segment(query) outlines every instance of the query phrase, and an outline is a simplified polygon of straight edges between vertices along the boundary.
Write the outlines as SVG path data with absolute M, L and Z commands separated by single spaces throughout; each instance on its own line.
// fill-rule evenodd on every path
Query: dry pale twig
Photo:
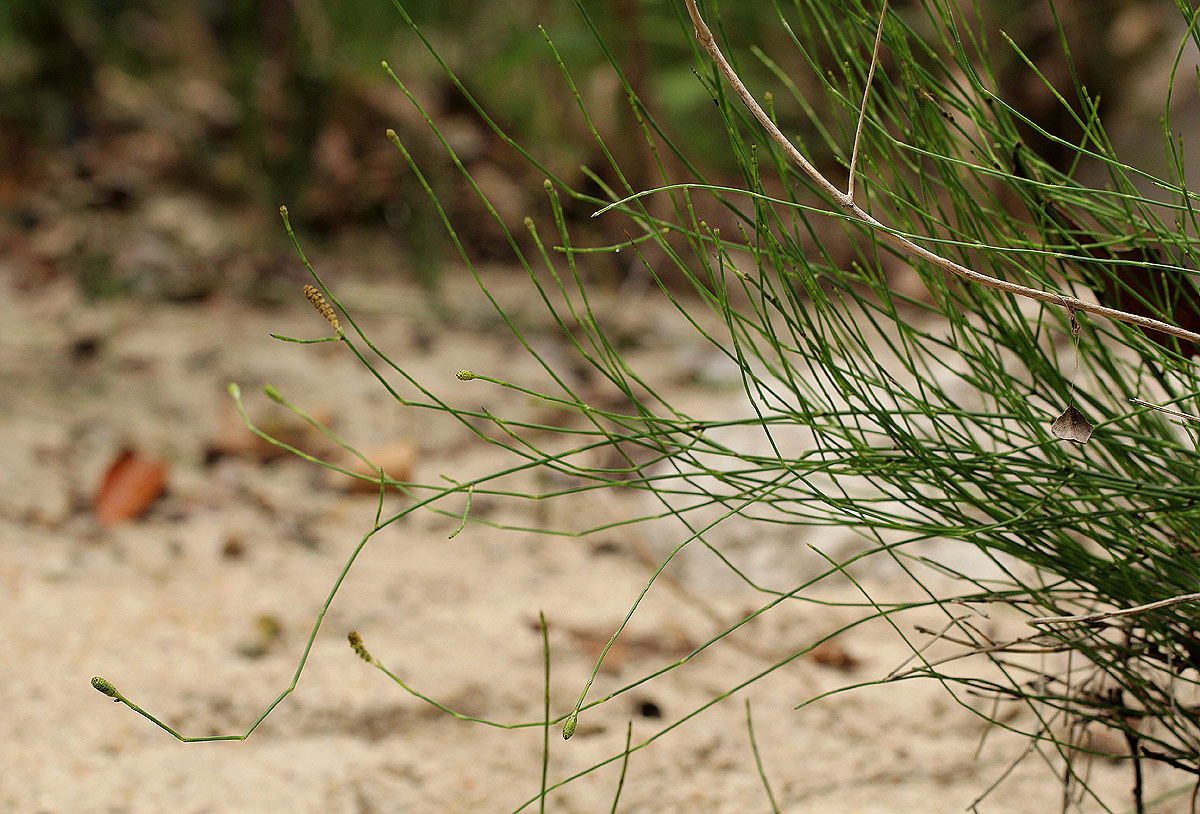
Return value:
M 1130 402 L 1139 406 L 1147 407 L 1160 412 L 1182 419 L 1194 422 L 1200 423 L 1200 417 L 1174 410 L 1160 405 L 1156 405 L 1137 398 L 1129 398 Z
M 932 668 L 976 656 L 996 653 L 1003 654 L 1017 653 L 1041 655 L 1065 652 L 1070 652 L 1070 645 L 1065 643 L 1049 643 L 1041 646 L 1037 643 L 1043 639 L 1042 634 L 1001 642 L 985 646 L 978 646 L 934 660 L 927 660 L 921 665 L 899 672 L 905 665 L 899 666 L 882 681 L 894 681 L 907 679 L 919 675 L 929 675 Z
M 805 157 L 779 129 L 754 98 L 716 44 L 714 36 L 700 14 L 695 0 L 685 0 L 698 42 L 716 62 L 723 76 L 758 121 L 795 164 L 849 216 L 876 230 L 881 238 L 913 256 L 933 264 L 961 278 L 992 289 L 1138 326 L 1142 328 L 1178 337 L 1200 345 L 1200 335 L 1163 321 L 1089 302 L 1059 293 L 1016 284 L 981 273 L 935 253 L 893 231 L 855 203 L 852 194 L 839 190 Z
M 847 194 L 848 198 L 852 200 L 854 196 L 855 178 L 855 171 L 860 148 L 861 135 L 864 126 L 868 100 L 878 59 L 879 51 L 881 44 L 883 28 L 888 8 L 888 0 L 884 0 L 873 48 L 872 58 L 864 88 L 863 99 L 856 128 L 854 143 L 851 154 L 848 173 Z
M 917 658 L 928 648 L 944 636 L 952 627 L 969 618 L 969 614 L 964 616 L 952 617 L 940 631 L 932 634 L 930 639 L 926 643 L 916 650 L 899 665 L 890 672 L 882 681 L 892 681 L 896 675 L 910 663 Z
M 1177 596 L 1121 610 L 1098 612 L 1073 616 L 1038 617 L 1027 620 L 1027 624 L 1035 626 L 1063 623 L 1071 623 L 1088 624 L 1108 619 L 1123 617 L 1178 604 L 1200 600 L 1200 592 Z

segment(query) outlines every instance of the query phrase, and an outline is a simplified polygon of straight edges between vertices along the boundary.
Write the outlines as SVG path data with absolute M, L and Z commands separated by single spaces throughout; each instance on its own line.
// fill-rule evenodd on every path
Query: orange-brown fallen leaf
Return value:
M 385 473 L 386 477 L 392 480 L 405 482 L 410 480 L 419 455 L 418 447 L 409 440 L 398 440 L 375 448 L 363 450 L 363 455 Z M 358 491 L 379 493 L 378 472 L 367 467 L 361 460 L 354 458 L 344 466 L 347 470 L 371 479 L 350 478 L 337 472 L 330 472 L 329 476 L 332 483 L 340 487 Z
M 271 443 L 252 432 L 246 425 L 234 406 L 227 401 L 223 401 L 221 408 L 221 424 L 218 434 L 209 444 L 208 453 L 210 459 L 222 456 L 240 456 L 252 458 L 264 463 L 291 455 L 286 449 Z M 283 414 L 273 413 L 257 422 L 257 426 L 268 435 L 280 441 L 313 454 L 322 455 L 328 444 L 324 437 L 316 429 L 299 417 L 289 412 Z M 333 413 L 326 409 L 316 409 L 312 411 L 314 419 L 327 426 L 333 419 Z
M 844 672 L 851 672 L 861 664 L 860 659 L 849 651 L 840 643 L 835 640 L 830 640 L 822 643 L 813 648 L 808 654 L 810 659 L 817 664 L 835 669 Z
M 696 645 L 686 634 L 679 630 L 648 634 L 622 633 L 613 644 L 600 668 L 602 673 L 617 674 L 627 662 L 652 659 L 656 657 L 680 658 L 692 652 Z M 593 629 L 570 626 L 562 628 L 580 649 L 590 658 L 597 658 L 607 645 L 612 634 L 611 630 Z
M 115 458 L 109 466 L 93 499 L 92 512 L 102 524 L 110 527 L 140 517 L 165 490 L 167 481 L 167 467 L 162 461 L 126 447 Z

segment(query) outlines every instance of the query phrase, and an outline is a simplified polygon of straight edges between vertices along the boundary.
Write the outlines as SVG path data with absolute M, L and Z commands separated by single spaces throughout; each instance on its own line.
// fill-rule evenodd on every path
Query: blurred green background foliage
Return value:
M 90 295 L 136 294 L 190 299 L 221 289 L 271 298 L 280 261 L 252 255 L 266 246 L 283 247 L 273 212 L 283 203 L 310 240 L 362 239 L 357 229 L 385 239 L 366 266 L 394 266 L 436 287 L 447 246 L 441 224 L 384 131 L 391 127 L 424 166 L 440 198 L 471 207 L 475 196 L 454 194 L 457 177 L 425 124 L 379 67 L 384 59 L 425 105 L 506 218 L 515 222 L 541 205 L 541 174 L 499 141 L 450 82 L 390 0 L 83 0 L 65 5 L 0 1 L 0 212 L 8 213 L 0 243 L 35 246 L 32 276 L 66 274 L 79 279 Z M 579 189 L 589 188 L 582 165 L 619 190 L 554 58 L 556 49 L 588 107 L 589 114 L 636 189 L 661 185 L 613 62 L 656 122 L 699 174 L 716 183 L 740 177 L 721 127 L 696 126 L 712 119 L 709 91 L 695 74 L 691 28 L 680 3 L 645 0 L 514 0 L 496 4 L 414 0 L 402 6 L 491 117 L 548 168 Z M 1170 0 L 1007 0 L 971 10 L 970 28 L 1008 34 L 1069 97 L 1073 74 L 1111 110 L 1129 110 L 1139 72 L 1169 37 L 1162 21 L 1179 18 Z M 800 3 L 720 3 L 720 35 L 751 88 L 789 101 L 776 111 L 785 130 L 806 144 L 821 144 L 813 118 L 833 117 L 832 111 L 802 111 L 788 97 L 816 84 L 808 57 L 829 50 L 817 31 L 805 30 Z M 1000 94 L 1049 131 L 1076 141 L 1078 127 L 1064 106 L 997 35 L 992 50 Z M 202 204 L 212 208 L 211 241 L 167 234 L 166 241 L 196 254 L 196 273 L 177 281 L 145 260 L 165 252 L 102 245 L 125 217 L 139 227 L 151 221 L 203 223 Z M 469 247 L 483 258 L 506 258 L 504 242 L 469 211 L 457 212 Z M 107 218 L 96 239 L 46 237 L 46 227 L 75 215 Z M 1078 39 L 1072 65 L 1063 61 L 1054 16 Z M 892 9 L 920 24 L 920 4 L 897 0 Z M 1057 165 L 1055 146 L 1030 134 L 1032 148 Z M 673 180 L 695 180 L 689 170 Z M 591 213 L 567 213 L 581 222 Z

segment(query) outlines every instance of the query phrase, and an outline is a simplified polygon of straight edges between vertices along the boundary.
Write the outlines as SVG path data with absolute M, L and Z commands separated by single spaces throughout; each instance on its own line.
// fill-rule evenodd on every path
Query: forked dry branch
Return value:
M 973 283 L 997 290 L 1062 307 L 1070 311 L 1079 311 L 1139 326 L 1144 329 L 1182 338 L 1200 346 L 1200 335 L 1168 322 L 1086 301 L 1060 293 L 1021 285 L 984 274 L 931 251 L 892 229 L 855 203 L 853 192 L 854 174 L 859 144 L 857 133 L 851 162 L 850 187 L 844 192 L 837 188 L 783 133 L 758 103 L 720 49 L 712 33 L 700 13 L 695 0 L 685 0 L 694 27 L 696 39 L 717 64 L 722 74 L 755 118 L 792 161 L 851 218 L 871 228 L 884 240 L 905 252 Z M 887 11 L 886 1 L 881 12 L 881 22 L 870 69 L 871 77 L 878 58 L 883 18 Z M 870 83 L 869 77 L 857 130 L 861 133 Z

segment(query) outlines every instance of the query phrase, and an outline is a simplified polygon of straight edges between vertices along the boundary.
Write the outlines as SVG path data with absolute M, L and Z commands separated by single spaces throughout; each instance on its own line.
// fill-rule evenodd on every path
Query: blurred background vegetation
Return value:
M 473 195 L 455 195 L 456 178 L 420 118 L 379 67 L 384 59 L 428 107 L 503 216 L 515 222 L 541 204 L 541 175 L 500 142 L 444 76 L 389 0 L 85 0 L 69 4 L 34 4 L 0 0 L 0 246 L 15 261 L 24 285 L 63 275 L 78 281 L 88 296 L 132 295 L 185 300 L 227 293 L 273 301 L 300 277 L 286 252 L 274 211 L 285 203 L 306 238 L 357 260 L 358 272 L 413 275 L 432 287 L 440 279 L 447 247 L 440 224 L 383 131 L 392 127 L 428 170 L 439 196 L 469 209 L 456 214 L 469 248 L 485 261 L 509 256 L 487 218 L 472 217 Z M 616 150 L 635 188 L 660 184 L 602 41 L 645 106 L 701 173 L 716 182 L 737 172 L 721 131 L 692 125 L 712 104 L 693 71 L 691 30 L 679 3 L 644 0 L 511 0 L 502 4 L 412 0 L 403 6 L 497 122 L 555 172 L 582 190 L 590 183 L 578 168 L 588 164 L 607 182 L 605 164 L 536 25 L 544 26 L 585 98 L 599 131 Z M 1113 116 L 1153 127 L 1161 107 L 1138 111 L 1140 79 L 1151 69 L 1161 80 L 1163 45 L 1179 38 L 1166 28 L 1180 18 L 1171 0 L 1002 0 L 970 13 L 988 15 L 971 28 L 1006 31 L 1067 94 L 1073 71 Z M 787 3 L 721 3 L 722 31 L 751 87 L 758 92 L 811 81 L 811 70 L 778 19 L 790 11 Z M 1049 131 L 1072 141 L 1079 127 L 998 36 L 991 47 L 1002 95 Z M 812 124 L 802 111 L 781 109 L 784 128 L 804 139 Z M 1032 146 L 1052 163 L 1069 160 L 1072 153 L 1031 135 Z M 1063 62 L 1054 17 L 1075 37 L 1073 65 Z M 894 10 L 919 18 L 919 4 L 897 1 Z M 822 48 L 812 32 L 796 31 L 807 47 Z

